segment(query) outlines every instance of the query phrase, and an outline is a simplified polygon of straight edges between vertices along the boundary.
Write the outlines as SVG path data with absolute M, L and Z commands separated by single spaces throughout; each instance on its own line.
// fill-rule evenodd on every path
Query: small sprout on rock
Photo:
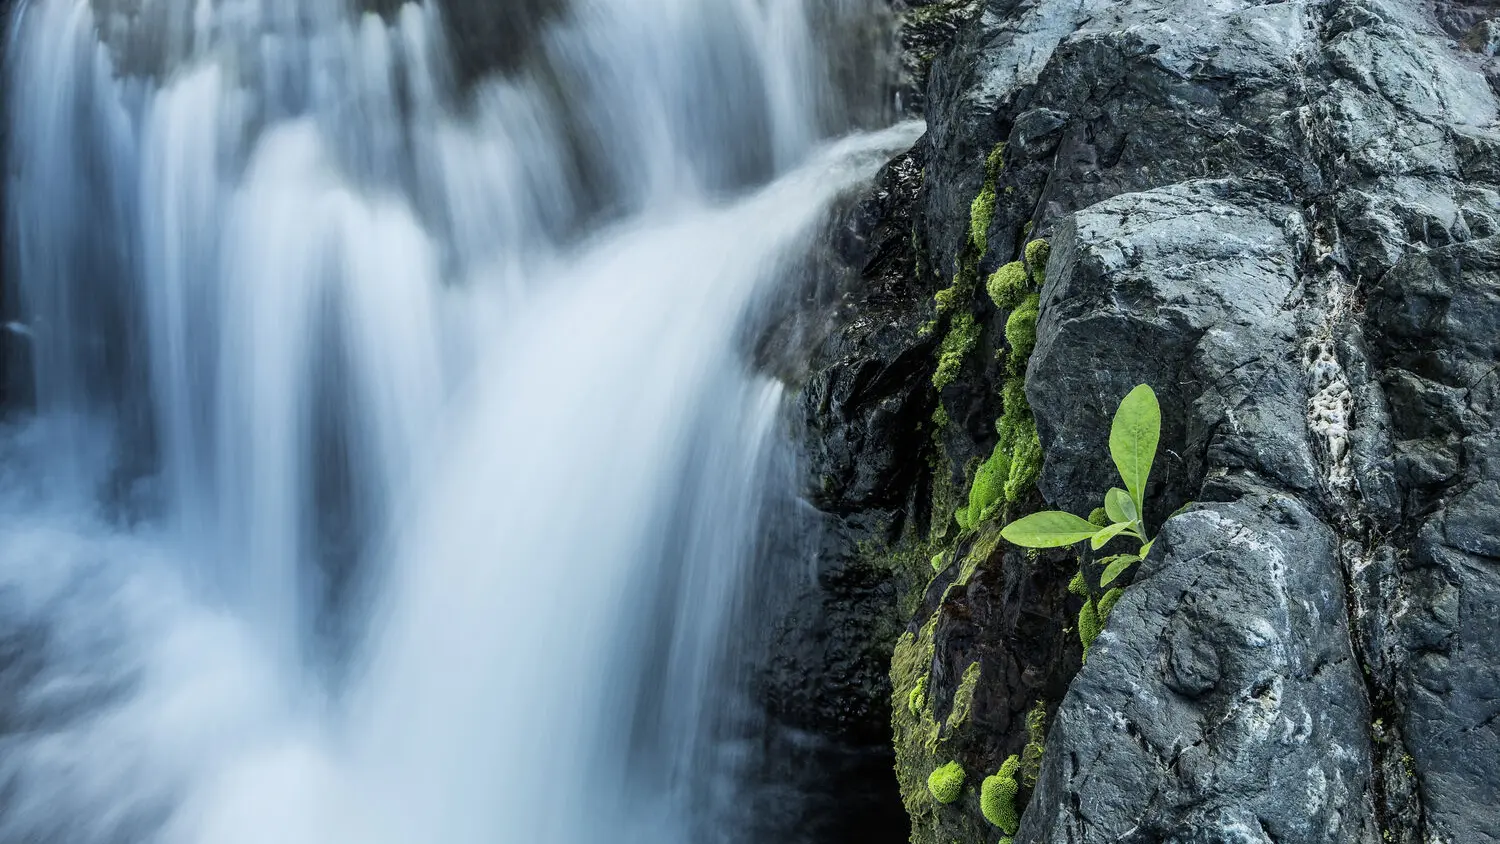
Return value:
M 1141 546 L 1139 555 L 1117 555 L 1138 560 L 1149 552 L 1151 543 L 1144 526 L 1144 492 L 1160 437 L 1160 408 L 1155 395 L 1149 386 L 1143 384 L 1135 388 L 1122 402 L 1115 416 L 1110 438 L 1110 451 L 1126 489 L 1112 488 L 1105 497 L 1104 508 L 1111 523 L 1103 527 L 1069 513 L 1054 510 L 1036 513 L 1011 523 L 1003 529 L 1002 535 L 1014 544 L 1034 548 L 1063 547 L 1088 540 L 1096 551 L 1116 536 L 1130 536 L 1140 540 Z
M 938 802 L 944 804 L 951 804 L 959 798 L 966 778 L 966 774 L 962 766 L 955 760 L 934 770 L 928 778 L 928 788 L 934 799 Z
M 1111 488 L 1104 497 L 1104 508 L 1107 525 L 1096 524 L 1097 510 L 1088 521 L 1069 513 L 1054 511 L 1036 513 L 1009 524 L 1001 531 L 1004 538 L 1022 547 L 1039 548 L 1063 547 L 1088 540 L 1093 550 L 1100 550 L 1115 537 L 1128 536 L 1140 541 L 1137 553 L 1112 555 L 1100 561 L 1105 566 L 1098 586 L 1106 588 L 1149 553 L 1153 543 L 1144 526 L 1145 490 L 1160 440 L 1160 407 L 1154 392 L 1148 385 L 1142 384 L 1133 389 L 1122 401 L 1114 417 L 1109 443 L 1111 455 L 1125 488 Z M 1098 600 L 1089 595 L 1079 615 L 1078 628 L 1085 660 L 1089 649 L 1121 593 L 1117 587 Z

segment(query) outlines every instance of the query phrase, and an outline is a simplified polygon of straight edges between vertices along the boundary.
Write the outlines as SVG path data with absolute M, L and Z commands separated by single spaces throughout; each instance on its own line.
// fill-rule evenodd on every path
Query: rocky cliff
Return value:
M 864 571 L 898 606 L 888 686 L 870 680 L 837 693 L 891 716 L 896 774 L 915 842 L 1418 842 L 1500 842 L 1500 285 L 1500 5 L 1489 0 L 990 0 L 981 4 L 922 4 L 906 10 L 906 69 L 930 129 L 918 147 L 892 164 L 850 225 L 840 253 L 855 274 L 799 399 L 806 430 L 810 497 L 834 524 L 836 571 Z M 1082 661 L 1080 598 L 1067 587 L 1080 566 L 1097 589 L 1097 565 L 1073 551 L 1028 553 L 999 539 L 1000 525 L 1045 506 L 1087 515 L 1112 483 L 1106 440 L 1113 408 L 1139 382 L 1156 388 L 1165 421 L 1147 520 L 1160 537 Z

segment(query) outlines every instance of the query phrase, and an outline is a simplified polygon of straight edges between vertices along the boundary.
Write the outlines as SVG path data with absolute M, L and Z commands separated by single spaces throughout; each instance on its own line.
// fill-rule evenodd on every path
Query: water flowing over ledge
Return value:
M 410 3 L 386 18 L 298 4 L 34 1 L 22 6 L 10 37 L 10 235 L 35 362 L 36 416 L 6 433 L 0 481 L 0 592 L 31 662 L 7 722 L 1 840 L 236 842 L 691 842 L 736 840 L 733 828 L 705 823 L 704 805 L 731 804 L 737 750 L 718 741 L 744 578 L 754 558 L 767 502 L 792 490 L 780 437 L 781 386 L 748 368 L 741 341 L 838 198 L 917 136 L 914 125 L 825 143 L 823 110 L 836 100 L 801 2 L 590 0 L 550 29 L 538 67 L 459 95 L 450 82 L 437 8 Z

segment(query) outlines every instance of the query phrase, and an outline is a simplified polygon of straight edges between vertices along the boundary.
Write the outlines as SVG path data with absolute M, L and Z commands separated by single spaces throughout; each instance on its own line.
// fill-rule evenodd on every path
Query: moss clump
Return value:
M 1029 284 L 1025 266 L 1021 261 L 1015 261 L 1001 266 L 989 278 L 986 284 L 986 290 L 996 307 L 1002 311 L 1016 308 L 1026 296 Z
M 1088 521 L 1093 524 L 1102 527 L 1108 526 L 1112 523 L 1108 516 L 1106 509 L 1102 507 L 1093 509 L 1088 517 Z
M 985 819 L 1009 835 L 1014 835 L 1019 828 L 1019 817 L 1016 806 L 1016 799 L 1019 789 L 1016 775 L 1020 767 L 1020 759 L 1013 754 L 1005 760 L 997 773 L 985 779 L 981 786 L 981 809 Z
M 1026 262 L 1033 272 L 1039 275 L 1045 272 L 1046 265 L 1050 257 L 1050 243 L 1045 240 L 1040 239 L 1029 242 L 1024 251 Z
M 1039 318 L 1040 296 L 1036 294 L 1029 294 L 1009 315 L 1005 328 L 1005 336 L 1010 349 L 1010 370 L 1016 374 L 1023 373 L 1037 342 L 1037 326 Z
M 954 382 L 966 358 L 976 346 L 979 340 L 980 326 L 969 313 L 960 313 L 953 318 L 950 328 L 941 345 L 938 366 L 932 378 L 933 386 L 941 391 Z
M 923 675 L 909 694 L 907 701 L 908 710 L 913 716 L 917 716 L 926 705 L 926 694 L 929 681 L 929 675 Z
M 950 762 L 934 770 L 928 777 L 928 788 L 933 798 L 939 803 L 948 804 L 955 802 L 961 794 L 966 777 L 965 771 L 957 761 Z
M 1070 593 L 1080 597 L 1088 597 L 1088 588 L 1082 571 L 1075 573 L 1068 586 L 1068 590 Z

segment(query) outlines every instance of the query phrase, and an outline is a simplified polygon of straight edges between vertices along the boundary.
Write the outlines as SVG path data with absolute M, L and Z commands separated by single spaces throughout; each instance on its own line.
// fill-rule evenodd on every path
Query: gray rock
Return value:
M 1113 611 L 1107 631 L 1096 641 L 1049 734 L 1049 752 L 1017 841 L 1341 842 L 1378 840 L 1371 802 L 1370 716 L 1358 667 L 1349 645 L 1344 589 L 1334 534 L 1293 497 L 1258 491 L 1233 503 L 1201 506 L 1168 522 L 1156 552 Z
M 1163 404 L 1166 449 L 1158 458 L 1151 499 L 1171 508 L 1192 496 L 1210 466 L 1221 472 L 1251 472 L 1292 490 L 1312 490 L 1319 474 L 1306 431 L 1306 365 L 1294 352 L 1305 327 L 1295 310 L 1300 290 L 1296 272 L 1307 237 L 1299 211 L 1278 201 L 1285 192 L 1238 181 L 1193 182 L 1105 200 L 1065 222 L 1054 239 L 1037 346 L 1028 371 L 1028 392 L 1046 453 L 1041 489 L 1048 500 L 1069 511 L 1084 513 L 1099 505 L 1104 490 L 1119 483 L 1107 447 L 1110 422 L 1121 398 L 1138 383 L 1153 384 Z
M 929 135 L 915 153 L 927 179 L 908 214 L 924 254 L 918 286 L 945 288 L 966 259 L 970 206 L 984 179 L 984 157 L 1007 143 L 981 275 L 1012 259 L 1036 232 L 1052 237 L 1038 338 L 1026 389 L 1047 453 L 1040 488 L 1047 504 L 1085 514 L 1113 481 L 1105 443 L 1115 403 L 1136 383 L 1152 383 L 1162 399 L 1166 427 L 1151 490 L 1153 525 L 1189 499 L 1205 503 L 1171 523 L 1066 695 L 1017 841 L 1500 841 L 1493 802 L 1500 793 L 1500 624 L 1500 424 L 1500 64 L 1495 59 L 1496 3 L 1471 0 L 1113 0 L 992 0 L 933 66 L 928 88 Z M 1051 613 L 1061 629 L 1078 606 L 1021 608 L 970 590 L 962 612 L 993 620 L 952 647 L 937 635 L 935 666 L 1007 641 L 1007 625 L 1019 612 Z M 941 398 L 945 407 L 991 408 L 1001 381 L 996 366 L 969 366 Z M 857 468 L 836 474 L 835 489 L 855 513 L 871 498 Z M 880 455 L 897 441 L 866 425 L 858 454 Z M 1045 672 L 1056 655 L 1020 650 L 1017 671 Z M 873 359 L 887 362 L 930 351 L 895 339 Z M 926 482 L 919 471 L 879 493 L 885 505 Z M 1004 317 L 972 302 L 986 329 L 985 356 Z M 1015 747 L 1014 726 L 1003 736 L 973 738 L 974 746 Z M 988 443 L 974 436 L 956 455 L 983 454 Z M 898 476 L 900 462 L 880 459 L 878 477 Z M 981 755 L 965 767 L 993 768 L 1001 758 Z M 1255 732 L 1273 711 L 1280 731 Z

